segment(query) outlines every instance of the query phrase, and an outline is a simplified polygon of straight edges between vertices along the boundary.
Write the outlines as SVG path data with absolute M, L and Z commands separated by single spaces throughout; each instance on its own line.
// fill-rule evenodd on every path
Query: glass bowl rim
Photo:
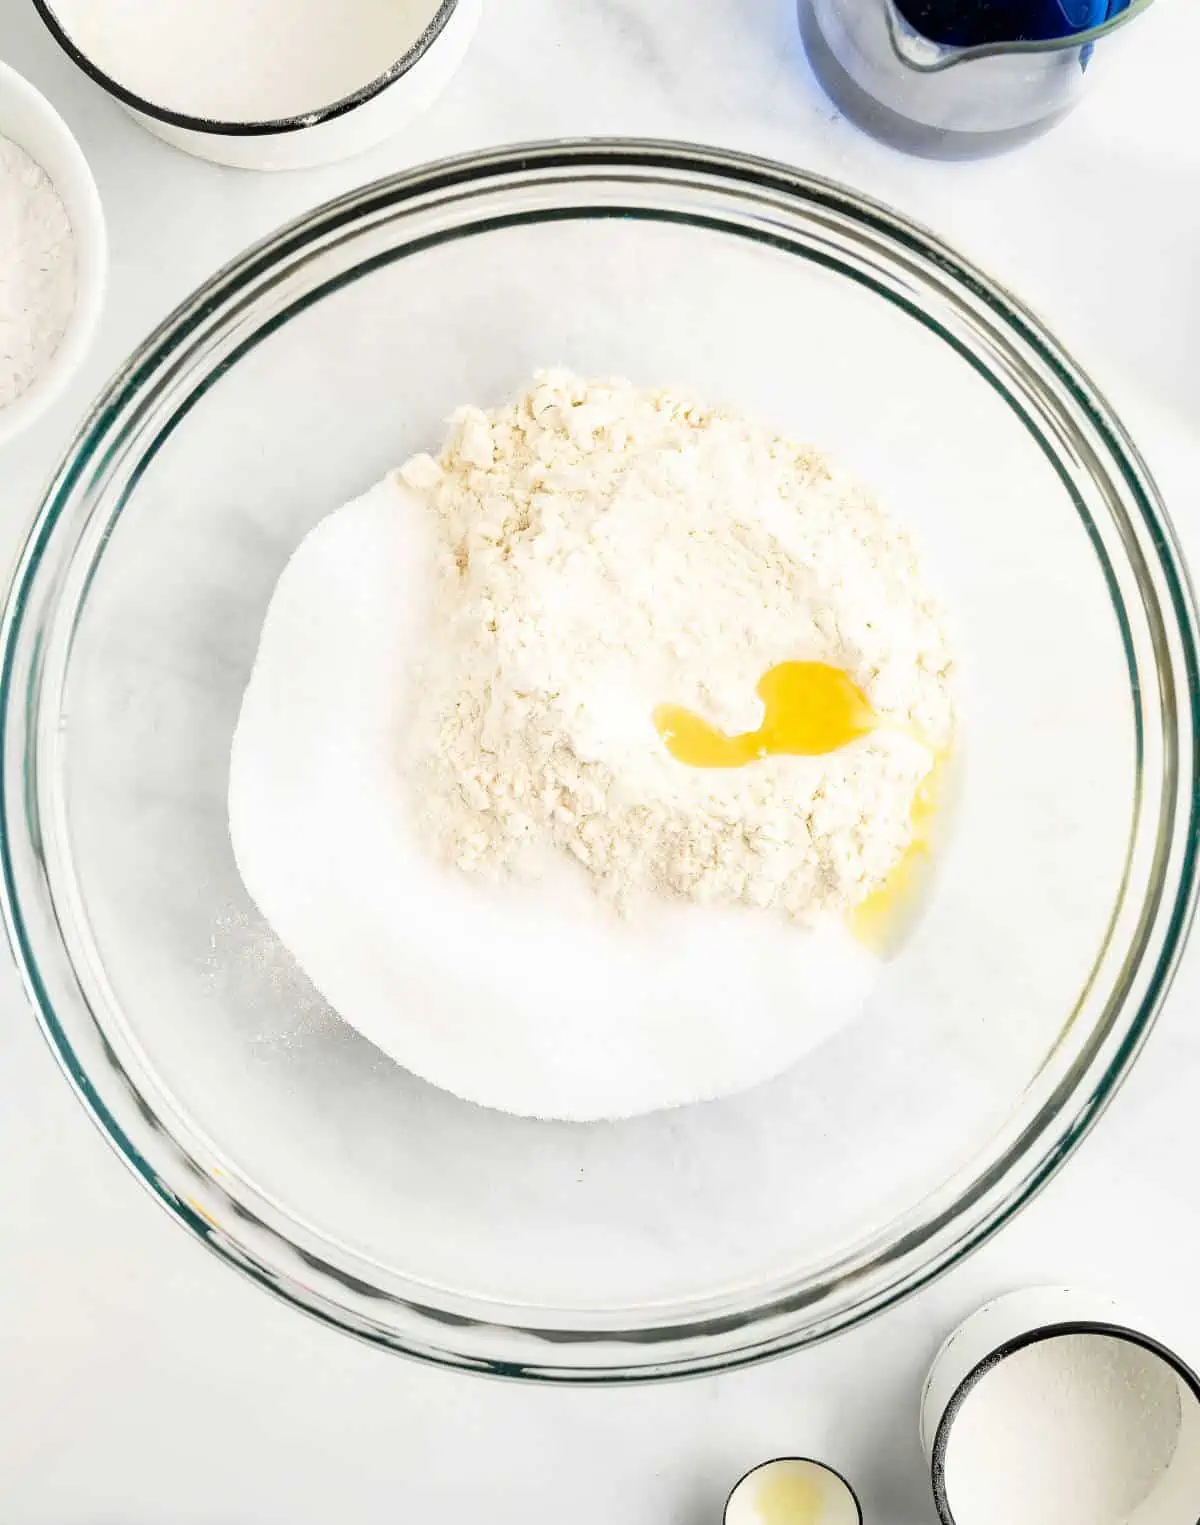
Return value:
M 254 245 L 203 284 L 136 349 L 93 405 L 49 487 L 15 570 L 0 631 L 0 907 L 35 1015 L 70 1082 L 117 1153 L 173 1215 L 226 1260 L 294 1305 L 363 1339 L 442 1365 L 505 1376 L 578 1383 L 652 1379 L 728 1369 L 823 1339 L 892 1305 L 961 1260 L 1032 1199 L 1092 1127 L 1145 1043 L 1177 965 L 1196 904 L 1200 816 L 1200 762 L 1194 745 L 1200 716 L 1200 628 L 1183 558 L 1160 497 L 1132 441 L 1086 377 L 1029 310 L 933 234 L 867 196 L 782 164 L 718 149 L 650 140 L 584 139 L 481 151 L 396 174 L 321 205 Z M 55 532 L 69 519 L 86 521 L 88 503 L 73 501 L 80 481 L 126 406 L 153 389 L 159 371 L 197 329 L 222 317 L 290 259 L 315 251 L 330 231 L 361 228 L 374 211 L 419 217 L 429 195 L 484 196 L 536 183 L 545 174 L 574 179 L 591 173 L 745 199 L 768 197 L 798 213 L 818 209 L 843 218 L 861 247 L 870 234 L 921 259 L 1026 346 L 1039 365 L 1039 385 L 1082 411 L 1117 467 L 1164 590 L 1169 688 L 1190 727 L 1167 717 L 1166 729 L 1183 751 L 1186 766 L 1171 781 L 1170 874 L 1162 862 L 1152 928 L 1144 934 L 1133 972 L 1138 973 L 1152 931 L 1162 939 L 1146 990 L 1130 1012 L 1125 996 L 1117 1001 L 1104 1036 L 1117 1038 L 1107 1057 L 1094 1051 L 1072 1085 L 1059 1088 L 1016 1142 L 945 1211 L 923 1219 L 921 1236 L 902 1236 L 857 1274 L 887 1269 L 893 1276 L 820 1323 L 797 1323 L 812 1299 L 799 1281 L 733 1316 L 718 1313 L 613 1332 L 467 1317 L 404 1297 L 392 1298 L 426 1326 L 421 1337 L 397 1334 L 312 1287 L 313 1256 L 229 1197 L 240 1219 L 254 1222 L 286 1251 L 302 1255 L 309 1275 L 303 1281 L 252 1257 L 158 1170 L 115 1115 L 76 1052 L 68 1027 L 55 1008 L 22 905 L 21 875 L 32 873 L 37 894 L 52 900 L 40 834 L 35 771 L 42 659 L 40 628 L 27 629 L 34 604 L 53 616 L 72 556 L 49 557 Z M 483 1338 L 483 1354 L 464 1353 L 430 1336 L 438 1325 L 468 1325 Z M 141 1102 L 143 1119 L 194 1173 L 195 1159 Z M 332 287 L 327 283 L 254 331 L 260 338 Z M 126 1072 L 108 1049 L 111 1073 L 141 1101 Z M 915 1237 L 926 1251 L 939 1233 L 942 1242 L 905 1269 Z M 965 1207 L 980 1208 L 986 1183 L 992 1200 L 963 1226 Z M 320 1269 L 347 1287 L 347 1275 L 322 1262 Z M 496 224 L 483 222 L 455 230 L 459 237 Z M 78 1002 L 104 1037 L 81 990 Z M 1155 643 L 1155 668 L 1161 679 L 1164 654 Z M 1114 588 L 1117 619 L 1127 617 Z M 388 1297 L 361 1283 L 364 1295 Z M 591 213 L 614 215 L 608 203 Z M 508 1336 L 520 1350 L 501 1349 Z

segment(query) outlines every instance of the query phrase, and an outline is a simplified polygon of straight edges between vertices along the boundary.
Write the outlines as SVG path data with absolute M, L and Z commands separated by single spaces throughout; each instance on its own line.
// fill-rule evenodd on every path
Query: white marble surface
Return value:
M 1200 1205 L 1197 1189 L 1200 944 L 1184 967 L 1148 1053 L 1090 1142 L 1032 1208 L 971 1261 L 901 1308 L 826 1346 L 747 1373 L 659 1388 L 577 1392 L 520 1388 L 433 1372 L 360 1346 L 293 1313 L 223 1267 L 156 1209 L 108 1150 L 65 1086 L 25 1007 L 6 957 L 0 963 L 0 1522 L 11 1525 L 320 1525 L 426 1519 L 692 1525 L 719 1520 L 722 1494 L 743 1468 L 772 1453 L 801 1451 L 826 1457 L 860 1484 L 871 1525 L 926 1525 L 934 1519 L 915 1435 L 919 1380 L 941 1334 L 988 1294 L 1034 1279 L 1076 1279 L 1172 1313 L 1191 1359 L 1200 1361 L 1200 1314 L 1194 1296 Z M 1200 9 L 1190 0 L 1162 0 L 1098 68 L 1092 97 L 1055 135 L 1011 158 L 966 167 L 911 162 L 858 135 L 819 96 L 800 51 L 789 0 L 490 0 L 470 61 L 435 110 L 398 142 L 336 169 L 267 180 L 187 160 L 142 132 L 56 53 L 27 0 L 0 0 L 0 54 L 55 99 L 90 155 L 110 217 L 114 275 L 99 347 L 70 395 L 37 430 L 0 455 L 0 569 L 9 565 L 42 483 L 90 394 L 146 329 L 227 256 L 311 203 L 398 166 L 491 142 L 576 133 L 661 134 L 758 151 L 839 177 L 890 201 L 956 241 L 1039 308 L 1110 393 L 1156 470 L 1186 544 L 1200 557 L 1200 142 L 1193 71 L 1200 60 Z

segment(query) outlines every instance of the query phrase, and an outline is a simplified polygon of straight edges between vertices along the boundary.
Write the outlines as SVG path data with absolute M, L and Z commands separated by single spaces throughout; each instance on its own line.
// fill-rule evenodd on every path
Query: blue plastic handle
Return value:
M 1056 0 L 1064 20 L 1063 33 L 1087 30 L 1100 25 L 1126 8 L 1130 0 Z

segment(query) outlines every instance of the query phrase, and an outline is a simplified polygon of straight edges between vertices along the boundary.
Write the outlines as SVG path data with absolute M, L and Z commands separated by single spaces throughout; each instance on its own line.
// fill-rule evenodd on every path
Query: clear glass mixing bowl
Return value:
M 52 485 L 17 573 L 3 633 L 3 888 L 8 927 L 41 1021 L 72 1082 L 118 1150 L 175 1216 L 227 1260 L 297 1305 L 374 1342 L 463 1368 L 581 1382 L 721 1368 L 827 1336 L 886 1306 L 958 1259 L 1026 1202 L 1093 1122 L 1144 1041 L 1180 951 L 1196 883 L 1197 625 L 1175 539 L 1136 451 L 1086 379 L 1027 311 L 936 239 L 848 191 L 773 164 L 669 145 L 582 142 L 483 154 L 370 185 L 290 226 L 219 274 L 149 339 L 100 400 Z M 228 745 L 269 595 L 287 556 L 317 519 L 416 449 L 432 445 L 455 404 L 503 400 L 535 366 L 558 363 L 725 398 L 829 449 L 881 489 L 926 545 L 964 656 L 962 791 L 930 899 L 863 1018 L 772 1084 L 726 1100 L 615 1124 L 553 1125 L 480 1110 L 424 1084 L 386 1060 L 324 1007 L 248 903 L 231 858 L 225 815 Z

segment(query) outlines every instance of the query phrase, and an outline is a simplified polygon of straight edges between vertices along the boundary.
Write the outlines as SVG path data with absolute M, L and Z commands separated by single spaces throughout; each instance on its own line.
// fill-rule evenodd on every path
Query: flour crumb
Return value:
M 882 885 L 911 842 L 913 796 L 953 731 L 952 663 L 939 615 L 909 537 L 867 490 L 816 453 L 747 418 L 672 391 L 640 389 L 622 381 L 592 383 L 556 369 L 542 372 L 514 402 L 497 410 L 459 409 L 440 457 L 414 456 L 398 475 L 429 510 L 436 532 L 433 598 L 422 650 L 414 657 L 404 766 L 423 837 L 437 856 L 472 874 L 537 876 L 551 852 L 578 861 L 603 895 L 624 909 L 647 897 L 768 908 L 805 921 L 850 909 Z M 873 733 L 827 756 L 770 756 L 742 769 L 694 769 L 671 758 L 652 721 L 656 705 L 679 703 L 729 732 L 753 731 L 762 717 L 755 687 L 768 668 L 792 660 L 822 661 L 846 670 L 884 722 Z

